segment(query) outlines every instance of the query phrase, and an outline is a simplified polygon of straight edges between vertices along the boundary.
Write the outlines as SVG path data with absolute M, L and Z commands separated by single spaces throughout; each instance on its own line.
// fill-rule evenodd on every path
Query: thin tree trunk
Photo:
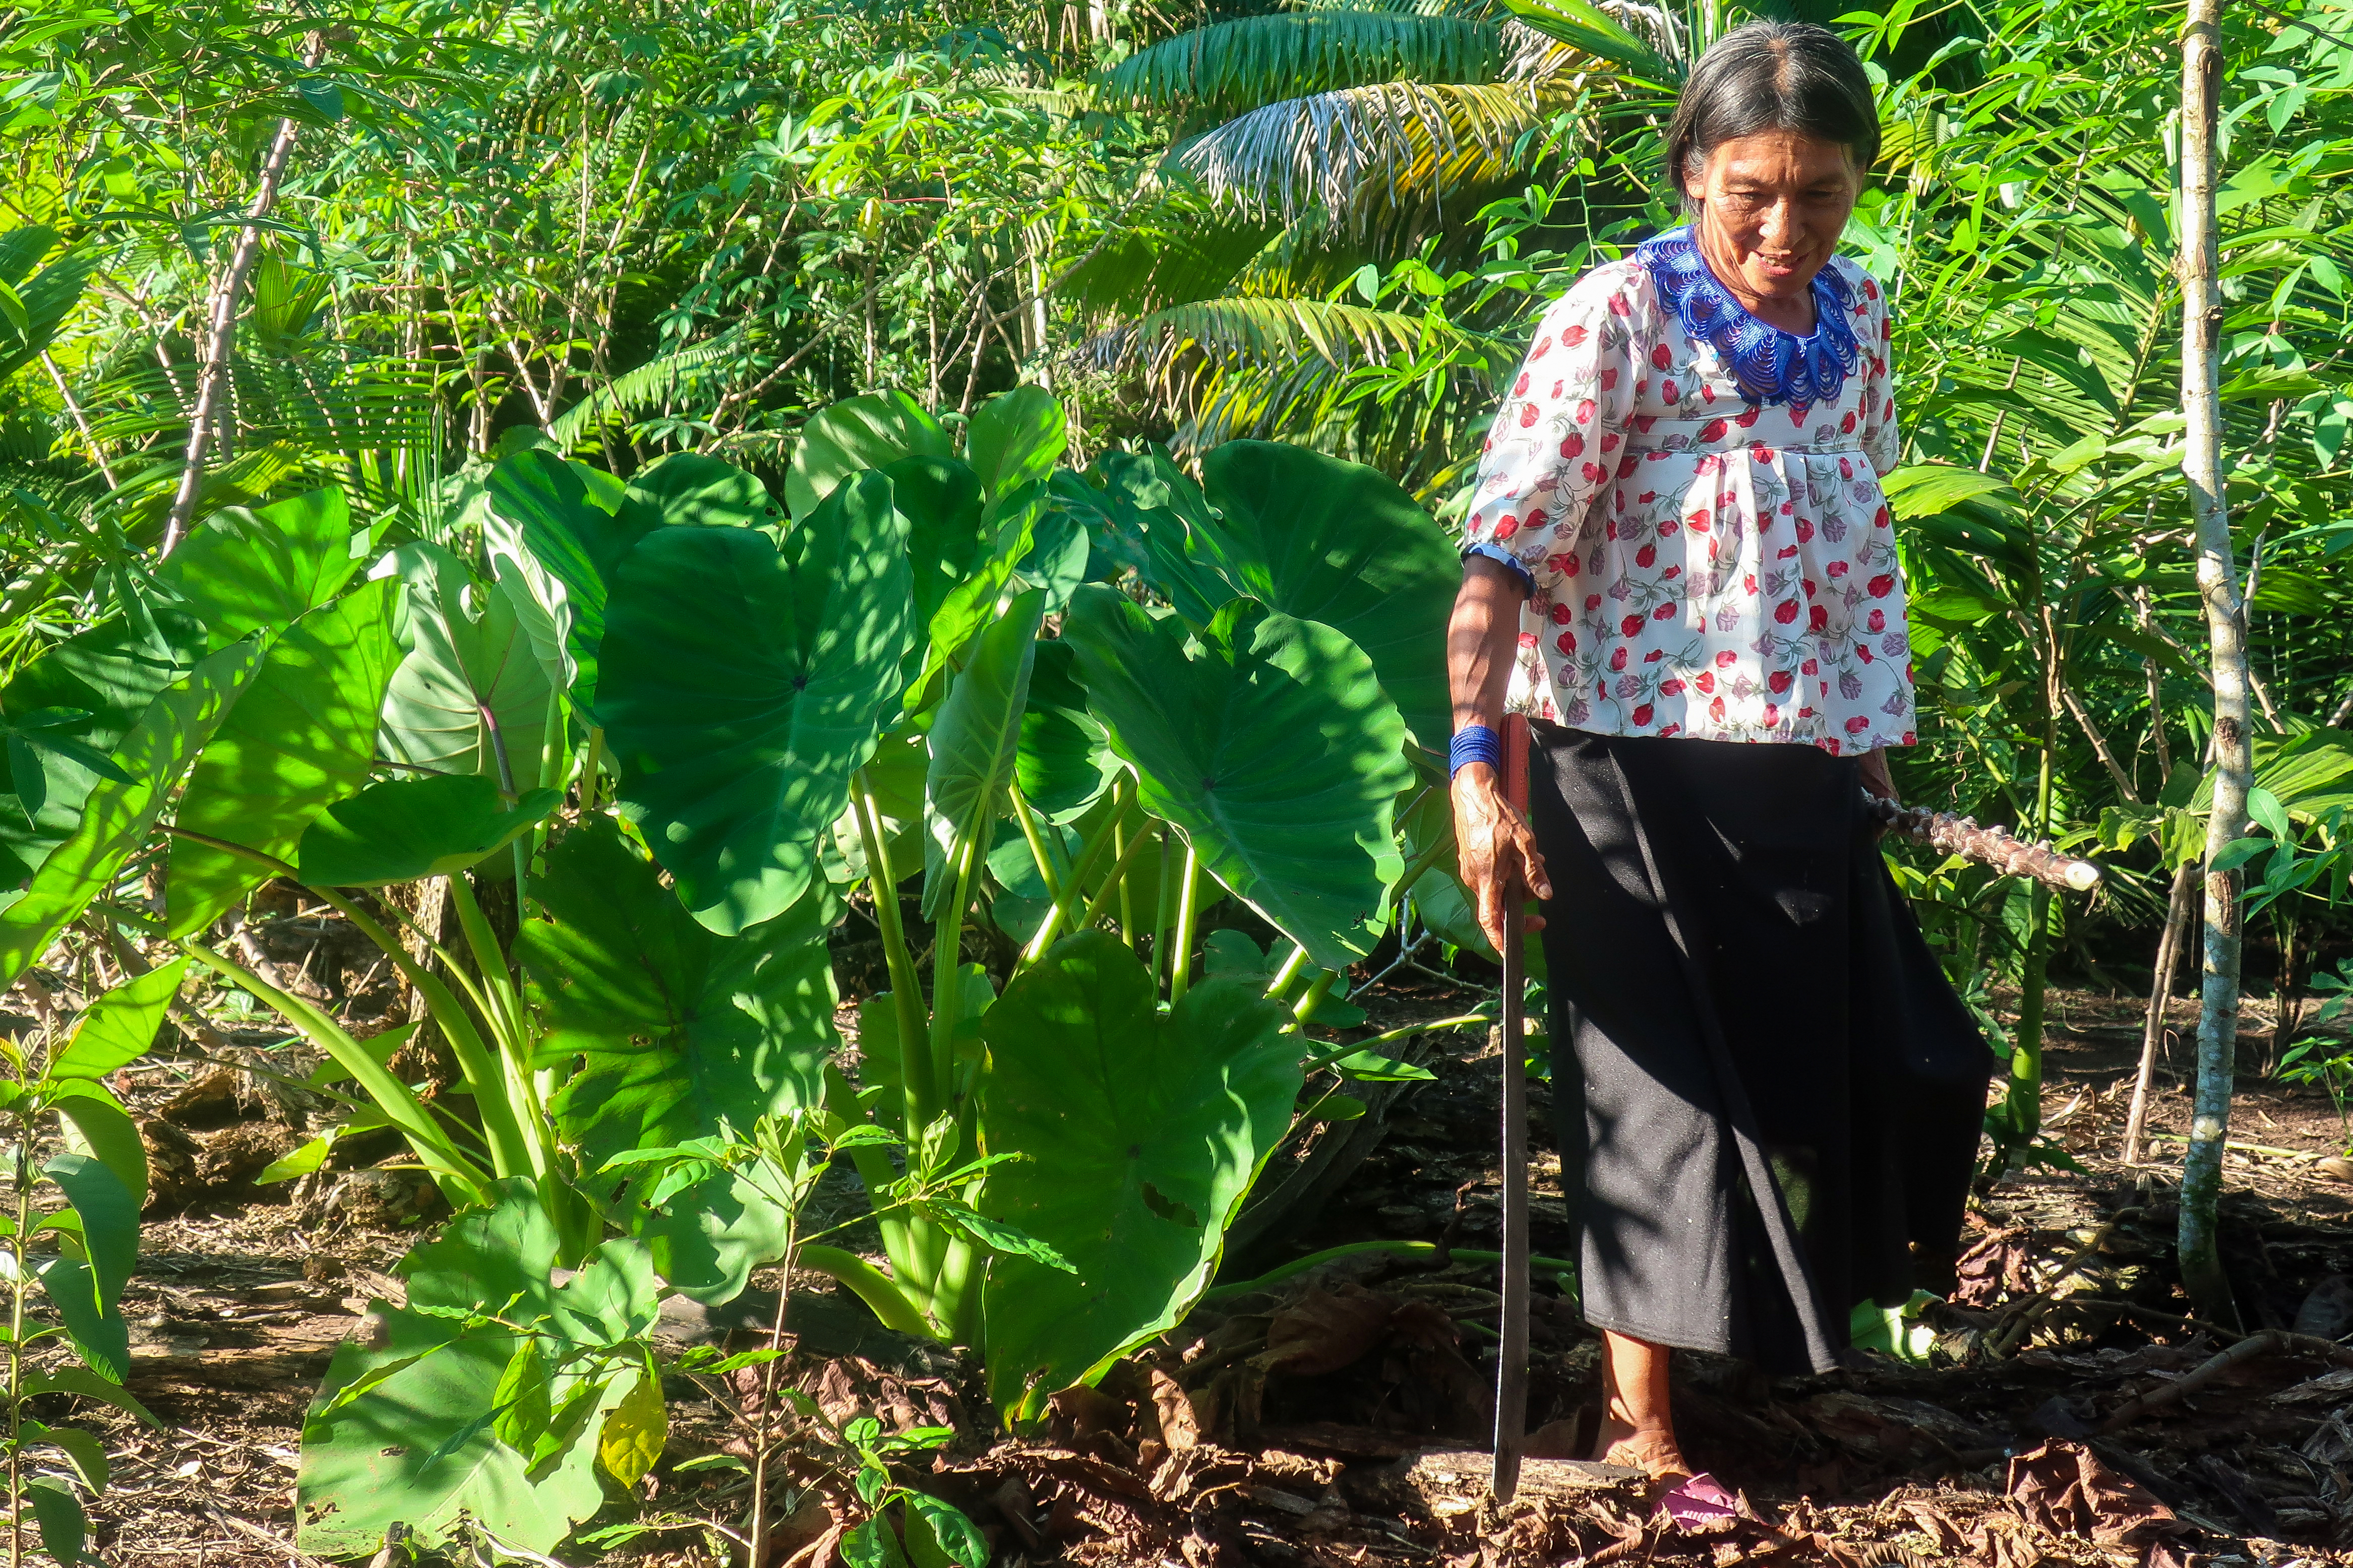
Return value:
M 2183 296 L 2182 402 L 2186 426 L 2183 469 L 2195 524 L 2198 584 L 2208 623 L 2214 700 L 2212 798 L 2205 852 L 2203 965 L 2194 1105 L 2183 1172 L 2177 1243 L 2185 1290 L 2201 1314 L 2233 1326 L 2237 1321 L 2231 1288 L 2220 1258 L 2217 1228 L 2221 1171 L 2234 1080 L 2242 952 L 2237 876 L 2211 869 L 2215 859 L 2245 832 L 2250 780 L 2249 682 L 2244 622 L 2221 478 L 2217 348 L 2221 310 L 2217 290 L 2215 129 L 2221 60 L 2218 47 L 2220 0 L 2189 0 L 2183 38 L 2179 258 Z
M 227 270 L 212 300 L 208 340 L 178 487 L 168 516 L 158 554 L 168 555 L 186 531 L 193 519 L 223 386 L 227 383 L 241 289 L 258 253 L 260 233 L 259 223 L 273 207 L 297 132 L 297 121 L 282 118 L 262 167 L 259 184 Z
M 2198 881 L 2196 862 L 2188 862 L 2177 870 L 2173 881 L 2145 1024 L 2144 1042 L 2127 1116 L 2121 1158 L 2128 1165 L 2139 1163 L 2148 1091 L 2156 1054 L 2166 1034 L 2167 1013 L 2179 964 L 2193 893 Z
M 2300 999 L 2295 984 L 2295 972 L 2300 956 L 2297 946 L 2298 925 L 2293 921 L 2279 921 L 2281 950 L 2275 991 L 2275 1018 L 2262 1075 L 2268 1078 L 2275 1072 L 2301 1017 Z
M 95 437 L 83 410 L 50 354 L 44 350 L 38 357 L 58 389 L 69 413 L 111 490 L 120 488 L 120 483 L 102 447 Z

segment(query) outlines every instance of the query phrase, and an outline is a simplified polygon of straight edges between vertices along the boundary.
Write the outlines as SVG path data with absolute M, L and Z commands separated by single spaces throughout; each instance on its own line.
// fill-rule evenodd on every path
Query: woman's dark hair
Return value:
M 1693 69 L 1667 130 L 1667 172 L 1675 195 L 1688 204 L 1684 181 L 1695 178 L 1706 155 L 1723 142 L 1768 131 L 1788 131 L 1844 147 L 1861 172 L 1874 163 L 1880 144 L 1880 129 L 1873 89 L 1858 57 L 1840 36 L 1818 25 L 1756 20 L 1725 34 L 1708 48 Z

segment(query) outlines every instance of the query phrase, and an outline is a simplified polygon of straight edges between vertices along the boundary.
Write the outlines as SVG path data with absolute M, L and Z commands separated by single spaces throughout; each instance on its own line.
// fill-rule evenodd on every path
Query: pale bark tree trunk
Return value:
M 2177 1239 L 2184 1288 L 2200 1313 L 2230 1325 L 2237 1321 L 2232 1293 L 2218 1251 L 2217 1217 L 2234 1075 L 2242 956 L 2237 875 L 2211 869 L 2216 857 L 2245 833 L 2250 783 L 2249 683 L 2244 623 L 2221 469 L 2217 343 L 2222 312 L 2217 291 L 2215 131 L 2221 62 L 2218 47 L 2220 0 L 2189 0 L 2183 39 L 2179 266 L 2183 291 L 2182 405 L 2186 422 L 2184 468 L 2195 526 L 2198 584 L 2208 626 L 2214 700 L 2213 788 L 2205 856 L 2203 966 L 2195 1097 L 2184 1171 Z
M 246 225 L 240 229 L 228 266 L 212 297 L 207 341 L 181 474 L 158 553 L 167 556 L 187 531 L 193 517 L 229 369 L 242 287 L 258 254 L 260 234 L 259 223 L 273 207 L 298 129 L 295 121 L 282 118 L 267 154 Z

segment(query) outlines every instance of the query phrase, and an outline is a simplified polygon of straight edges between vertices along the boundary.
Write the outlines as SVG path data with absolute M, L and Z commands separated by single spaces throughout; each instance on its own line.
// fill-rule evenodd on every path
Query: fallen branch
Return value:
M 2353 1364 L 2353 1350 L 2331 1341 L 2273 1329 L 2244 1337 L 2174 1382 L 2164 1384 L 2126 1403 L 2107 1416 L 2096 1429 L 2097 1435 L 2106 1436 L 2154 1411 L 2167 1407 L 2216 1379 L 2232 1367 L 2274 1352 L 2290 1351 L 2316 1354 L 2342 1364 Z

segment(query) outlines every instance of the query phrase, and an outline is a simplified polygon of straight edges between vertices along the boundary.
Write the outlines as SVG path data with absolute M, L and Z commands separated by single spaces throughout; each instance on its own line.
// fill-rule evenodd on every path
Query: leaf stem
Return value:
M 1197 914 L 1198 850 L 1187 837 L 1175 936 L 1170 952 L 1169 999 L 1172 1005 L 1183 998 L 1189 982 L 1190 952 Z
M 878 804 L 864 769 L 853 774 L 852 788 L 859 829 L 869 868 L 868 883 L 884 947 L 902 1056 L 900 1079 L 904 1104 L 902 1126 L 910 1137 L 917 1134 L 938 1101 L 938 1090 L 930 1069 L 920 976 L 906 939 L 899 900 L 896 873 L 891 863 Z

